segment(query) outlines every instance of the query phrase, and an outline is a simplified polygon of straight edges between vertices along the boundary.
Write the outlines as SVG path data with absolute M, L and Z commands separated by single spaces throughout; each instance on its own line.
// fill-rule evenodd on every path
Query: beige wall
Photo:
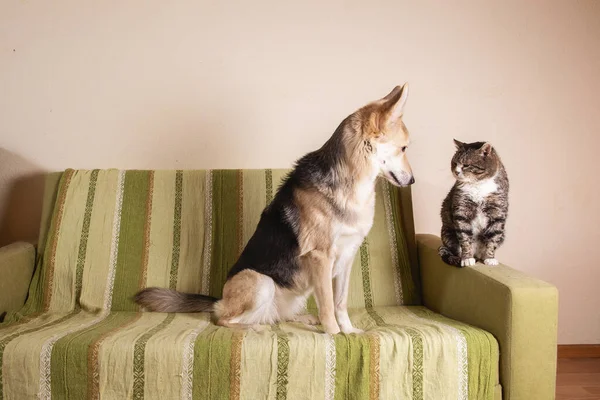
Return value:
M 317 1 L 291 2 L 260 0 L 227 6 L 218 1 L 7 1 L 0 3 L 0 148 L 0 241 L 35 237 L 39 187 L 36 171 L 69 167 L 172 168 L 239 167 L 285 167 L 298 157 L 323 143 L 343 117 L 366 102 L 386 94 L 394 85 L 408 80 L 412 87 L 405 119 L 414 139 L 409 153 L 417 181 L 414 192 L 417 232 L 439 232 L 439 204 L 452 183 L 449 167 L 453 136 L 464 141 L 489 140 L 497 147 L 507 166 L 512 186 L 508 238 L 498 257 L 506 263 L 556 284 L 560 290 L 560 342 L 565 343 L 600 343 L 600 269 L 596 252 L 600 244 L 599 186 L 600 34 L 600 3 L 592 1 L 511 2 L 379 1 Z

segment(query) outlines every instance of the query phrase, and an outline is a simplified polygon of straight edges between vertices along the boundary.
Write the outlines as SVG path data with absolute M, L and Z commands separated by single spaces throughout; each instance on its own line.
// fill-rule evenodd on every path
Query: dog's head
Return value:
M 388 95 L 381 99 L 371 103 L 359 110 L 360 117 L 362 121 L 362 133 L 368 157 L 373 166 L 379 170 L 380 175 L 384 176 L 389 182 L 396 186 L 408 186 L 415 182 L 407 156 L 407 150 L 410 143 L 408 130 L 402 120 L 403 113 L 408 94 L 408 83 L 401 86 L 396 86 Z

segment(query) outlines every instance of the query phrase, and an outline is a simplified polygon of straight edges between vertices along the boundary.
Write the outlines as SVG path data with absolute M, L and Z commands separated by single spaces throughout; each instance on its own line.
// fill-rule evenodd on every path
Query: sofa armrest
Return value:
M 32 276 L 34 268 L 35 252 L 34 246 L 28 243 L 18 242 L 0 248 L 0 315 L 8 311 L 15 311 L 22 307 L 25 301 Z
M 551 285 L 503 265 L 492 267 L 479 264 L 473 267 L 458 268 L 444 264 L 438 254 L 440 239 L 435 235 L 417 235 L 417 243 L 422 282 L 424 305 L 433 310 L 446 316 L 481 328 L 493 334 L 499 342 L 500 352 L 500 378 L 505 399 L 554 400 L 556 375 L 558 299 L 557 289 Z

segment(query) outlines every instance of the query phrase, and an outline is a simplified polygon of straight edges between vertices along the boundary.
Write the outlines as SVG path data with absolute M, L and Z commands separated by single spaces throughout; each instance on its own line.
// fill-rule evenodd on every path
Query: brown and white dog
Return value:
M 397 187 L 413 184 L 414 179 L 406 154 L 410 135 L 401 119 L 408 93 L 408 84 L 396 87 L 385 97 L 366 105 L 344 119 L 332 136 L 321 148 L 301 158 L 279 188 L 272 202 L 264 209 L 255 232 L 230 271 L 220 300 L 204 295 L 183 293 L 161 288 L 148 288 L 136 294 L 135 301 L 147 310 L 162 312 L 191 312 L 214 311 L 219 325 L 233 327 L 245 327 L 282 321 L 297 321 L 314 324 L 321 323 L 326 333 L 358 333 L 363 331 L 353 327 L 347 312 L 347 302 L 350 272 L 356 252 L 373 223 L 376 179 L 380 174 Z M 314 294 L 319 310 L 319 318 L 302 314 L 309 294 Z

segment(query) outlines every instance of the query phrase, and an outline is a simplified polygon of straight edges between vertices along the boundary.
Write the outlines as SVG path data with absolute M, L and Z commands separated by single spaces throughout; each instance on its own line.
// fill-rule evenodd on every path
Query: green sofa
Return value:
M 351 320 L 365 333 L 328 335 L 317 327 L 286 322 L 257 331 L 216 327 L 208 314 L 169 314 L 142 312 L 131 298 L 141 287 L 156 286 L 220 296 L 227 272 L 253 231 L 261 212 L 284 176 L 284 170 L 129 171 L 108 170 L 69 170 L 48 175 L 37 255 L 32 245 L 19 243 L 0 249 L 0 312 L 9 311 L 0 327 L 0 399 L 54 398 L 59 399 L 431 399 L 501 399 L 546 400 L 554 398 L 556 357 L 557 293 L 556 288 L 505 266 L 489 267 L 482 265 L 461 269 L 444 265 L 437 255 L 438 237 L 414 234 L 410 188 L 397 189 L 383 181 L 378 183 L 375 222 L 353 265 L 349 301 Z M 316 312 L 312 298 L 307 305 L 307 312 Z

